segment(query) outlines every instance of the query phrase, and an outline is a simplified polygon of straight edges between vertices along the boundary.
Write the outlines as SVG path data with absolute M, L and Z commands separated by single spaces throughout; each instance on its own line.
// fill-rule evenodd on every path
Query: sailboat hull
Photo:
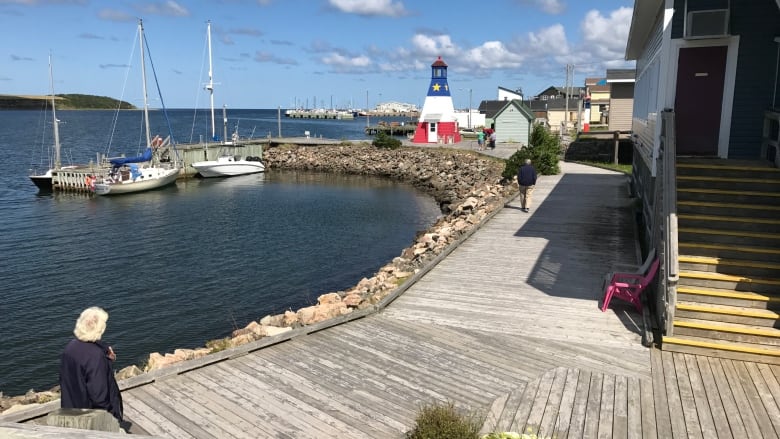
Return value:
M 128 180 L 124 181 L 116 180 L 104 179 L 94 185 L 94 190 L 96 195 L 119 195 L 147 191 L 167 186 L 174 183 L 178 177 L 180 169 L 176 168 L 169 169 L 165 168 L 146 168 L 142 170 L 143 174 L 134 180 Z
M 52 171 L 48 170 L 45 174 L 33 175 L 28 176 L 32 182 L 33 182 L 40 192 L 53 192 L 53 186 Z

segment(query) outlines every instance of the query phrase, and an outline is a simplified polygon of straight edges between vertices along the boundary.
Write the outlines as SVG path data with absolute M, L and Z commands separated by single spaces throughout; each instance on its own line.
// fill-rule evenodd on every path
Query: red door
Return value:
M 679 53 L 675 105 L 677 151 L 678 155 L 717 155 L 721 115 L 727 53 L 727 46 L 715 46 L 711 47 L 681 48 Z

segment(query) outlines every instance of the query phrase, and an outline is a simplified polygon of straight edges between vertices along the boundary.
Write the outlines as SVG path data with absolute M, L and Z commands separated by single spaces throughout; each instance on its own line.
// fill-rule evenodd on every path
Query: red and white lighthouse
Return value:
M 417 143 L 455 143 L 460 142 L 461 138 L 447 79 L 447 64 L 439 57 L 431 66 L 432 70 L 431 81 L 412 142 Z

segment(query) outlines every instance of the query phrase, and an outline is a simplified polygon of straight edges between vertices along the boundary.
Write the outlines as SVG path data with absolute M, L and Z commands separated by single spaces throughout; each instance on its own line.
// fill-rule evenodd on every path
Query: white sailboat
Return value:
M 237 135 L 234 134 L 232 141 L 228 143 L 225 138 L 222 143 L 223 147 L 220 151 L 218 157 L 214 160 L 210 160 L 195 162 L 190 165 L 197 170 L 202 177 L 225 177 L 243 175 L 264 172 L 265 167 L 259 157 L 251 157 L 243 158 L 230 152 L 229 149 L 234 149 L 235 144 L 238 140 Z M 205 86 L 210 93 L 210 100 L 212 139 L 217 140 L 215 124 L 214 105 L 213 89 L 214 85 L 213 80 L 211 33 L 211 22 L 207 22 L 207 33 L 209 60 L 209 83 Z M 226 123 L 226 117 L 223 106 L 223 119 Z
M 56 115 L 56 107 L 55 103 L 56 97 L 54 91 L 53 73 L 52 69 L 51 54 L 49 57 L 49 73 L 51 97 L 51 108 L 53 128 L 54 144 L 53 154 L 49 158 L 49 166 L 46 172 L 41 174 L 34 171 L 29 177 L 39 190 L 41 192 L 51 192 L 53 189 L 53 171 L 61 168 L 60 146 L 59 127 L 59 121 Z
M 152 140 L 150 132 L 146 72 L 145 40 L 142 20 L 139 20 L 138 28 L 139 34 L 144 106 L 144 116 L 146 140 L 146 149 L 143 154 L 135 157 L 119 157 L 109 159 L 112 167 L 108 175 L 98 178 L 94 185 L 94 190 L 97 195 L 116 195 L 146 191 L 166 186 L 174 183 L 180 174 L 180 169 L 177 164 L 177 160 L 174 153 L 173 162 L 162 162 L 161 158 L 163 150 L 169 147 L 169 138 L 164 142 L 158 137 Z

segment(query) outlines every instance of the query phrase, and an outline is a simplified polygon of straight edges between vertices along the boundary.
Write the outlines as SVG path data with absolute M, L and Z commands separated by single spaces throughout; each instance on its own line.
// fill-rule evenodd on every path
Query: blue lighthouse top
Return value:
M 440 57 L 431 65 L 432 71 L 431 82 L 428 91 L 427 96 L 451 96 L 447 80 L 447 65 Z

